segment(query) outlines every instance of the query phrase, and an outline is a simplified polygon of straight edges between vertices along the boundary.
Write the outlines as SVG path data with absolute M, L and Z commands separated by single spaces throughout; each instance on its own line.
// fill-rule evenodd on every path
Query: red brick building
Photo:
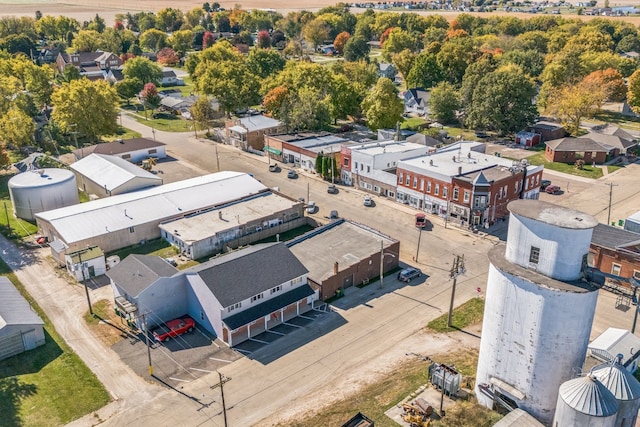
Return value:
M 557 139 L 546 142 L 545 157 L 548 161 L 573 164 L 578 160 L 584 160 L 586 164 L 590 164 L 594 162 L 600 165 L 619 153 L 616 148 L 602 143 L 586 137 L 574 138 L 569 137 L 567 138 Z
M 640 234 L 603 224 L 599 224 L 594 229 L 589 254 L 588 265 L 598 270 L 613 279 L 618 278 L 623 282 L 628 282 L 630 278 L 640 281 Z

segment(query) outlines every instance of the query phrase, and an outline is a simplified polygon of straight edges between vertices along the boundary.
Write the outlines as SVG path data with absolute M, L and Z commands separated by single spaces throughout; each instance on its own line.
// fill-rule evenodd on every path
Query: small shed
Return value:
M 640 357 L 640 338 L 636 336 L 629 331 L 624 329 L 612 328 L 610 327 L 595 339 L 588 345 L 588 351 L 589 355 L 602 362 L 609 362 L 615 359 L 619 355 L 623 356 L 619 363 L 632 373 L 635 372 L 638 366 L 638 360 Z
M 627 218 L 626 219 L 624 225 L 624 229 L 631 232 L 640 233 L 640 210 Z
M 88 248 L 65 254 L 65 263 L 68 272 L 81 282 L 92 277 L 104 275 L 106 272 L 106 263 L 103 251 L 97 246 L 93 246 Z
M 19 354 L 45 344 L 44 323 L 42 320 L 32 308 L 28 302 L 5 276 L 0 276 L 0 360 Z
M 528 147 L 534 146 L 540 143 L 540 139 L 541 135 L 533 132 L 521 131 L 516 134 L 515 143 Z

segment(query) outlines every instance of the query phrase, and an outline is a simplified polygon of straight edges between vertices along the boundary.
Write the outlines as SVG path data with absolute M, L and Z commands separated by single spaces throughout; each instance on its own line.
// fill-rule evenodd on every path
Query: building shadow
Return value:
M 50 335 L 46 329 L 44 329 L 45 340 L 45 344 L 34 349 L 16 355 L 0 361 L 0 379 L 10 378 L 10 377 L 40 372 L 48 364 L 62 355 L 63 351 L 58 344 Z

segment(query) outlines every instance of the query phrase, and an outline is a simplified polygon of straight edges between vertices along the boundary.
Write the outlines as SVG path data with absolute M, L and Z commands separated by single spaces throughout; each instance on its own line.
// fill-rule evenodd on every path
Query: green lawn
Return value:
M 167 113 L 154 113 L 155 118 L 151 119 L 151 112 L 147 110 L 147 118 L 145 118 L 144 112 L 140 112 L 137 114 L 130 114 L 130 116 L 140 123 L 155 128 L 153 129 L 169 132 L 185 132 L 192 131 L 192 122 L 184 119 L 179 116 Z
M 469 325 L 477 323 L 482 320 L 485 301 L 480 298 L 474 298 L 454 309 L 452 319 L 452 327 L 447 327 L 448 317 L 448 312 L 430 322 L 427 327 L 437 332 L 450 332 L 468 327 Z
M 404 129 L 408 129 L 417 130 L 419 126 L 425 124 L 426 122 L 425 118 L 419 117 L 407 117 L 409 118 L 404 118 L 401 124 L 401 128 Z
M 161 91 L 171 89 L 176 89 L 180 90 L 183 96 L 189 96 L 193 94 L 194 90 L 194 86 L 193 84 L 190 76 L 186 76 L 182 78 L 184 79 L 185 85 L 179 86 L 164 86 L 158 87 L 158 91 Z
M 140 138 L 141 134 L 140 133 L 124 127 L 119 127 L 118 132 L 114 135 L 106 136 L 102 138 L 105 141 L 112 142 L 120 139 L 125 140 L 136 138 Z
M 574 167 L 575 165 L 556 162 L 550 162 L 544 157 L 544 153 L 542 151 L 526 158 L 533 165 L 544 165 L 545 169 L 548 169 L 573 175 L 589 178 L 597 179 L 603 176 L 603 172 L 600 168 L 596 167 L 595 168 L 590 165 L 585 165 L 581 170 Z
M 598 123 L 611 123 L 619 126 L 626 129 L 635 130 L 640 130 L 640 118 L 637 117 L 627 116 L 617 112 L 607 111 L 601 110 L 593 119 L 589 119 L 588 121 Z
M 45 323 L 45 332 L 46 344 L 28 352 L 0 361 L 0 417 L 0 424 L 4 427 L 33 426 L 61 426 L 102 407 L 110 401 L 110 396 L 97 378 L 57 333 L 48 319 L 34 300 L 27 294 L 22 285 L 4 262 L 0 261 L 0 274 L 7 276 L 27 299 Z
M 109 253 L 108 255 L 118 255 L 122 261 L 130 254 L 141 254 L 164 257 L 170 257 L 175 255 L 178 253 L 176 248 L 163 239 L 159 238 L 146 242 L 144 245 L 138 244 L 131 246 Z

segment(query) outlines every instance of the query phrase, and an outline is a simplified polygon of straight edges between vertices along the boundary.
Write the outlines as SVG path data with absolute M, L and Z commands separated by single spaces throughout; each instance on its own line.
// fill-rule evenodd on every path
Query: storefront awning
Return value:
M 282 151 L 268 146 L 265 146 L 264 149 L 264 151 L 277 155 L 281 155 L 282 153 Z

